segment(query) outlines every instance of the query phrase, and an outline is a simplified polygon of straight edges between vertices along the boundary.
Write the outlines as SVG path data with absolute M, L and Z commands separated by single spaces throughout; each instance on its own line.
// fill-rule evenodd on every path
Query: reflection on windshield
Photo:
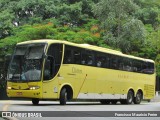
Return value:
M 13 56 L 8 72 L 8 80 L 13 80 L 20 81 L 18 80 L 27 81 L 36 80 L 40 80 L 41 75 L 42 59 L 42 58 L 44 51 L 45 44 L 35 44 L 37 45 L 32 44 L 34 45 L 29 45 L 17 46 L 15 53 Z

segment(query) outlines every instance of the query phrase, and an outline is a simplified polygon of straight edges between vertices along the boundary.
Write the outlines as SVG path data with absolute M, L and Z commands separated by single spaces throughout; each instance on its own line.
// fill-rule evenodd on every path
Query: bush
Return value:
M 3 49 L 3 53 L 1 52 L 1 54 L 6 55 L 4 54 L 12 53 L 13 51 L 14 46 L 19 42 L 21 42 L 29 40 L 44 39 L 50 39 L 65 40 L 76 43 L 87 43 L 95 45 L 98 45 L 98 41 L 100 40 L 100 34 L 96 31 L 98 31 L 98 27 L 94 24 L 98 22 L 97 21 L 91 20 L 91 22 L 87 24 L 89 28 L 89 30 L 84 29 L 84 27 L 85 25 L 80 27 L 76 26 L 73 26 L 71 27 L 67 25 L 63 26 L 57 25 L 55 24 L 59 24 L 55 22 L 58 22 L 51 19 L 48 19 L 42 24 L 26 25 L 14 28 L 12 34 L 12 36 L 6 38 L 2 40 L 1 39 L 0 47 L 1 51 Z
M 90 19 L 87 24 L 84 25 L 86 30 L 90 31 L 88 30 L 90 30 L 92 26 L 96 25 L 100 22 L 98 20 L 94 19 Z
M 58 32 L 67 32 L 69 29 L 69 27 L 59 27 L 57 28 Z

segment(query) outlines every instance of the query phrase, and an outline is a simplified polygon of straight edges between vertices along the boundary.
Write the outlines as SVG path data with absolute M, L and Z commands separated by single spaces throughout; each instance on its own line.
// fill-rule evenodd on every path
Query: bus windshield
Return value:
M 20 81 L 24 82 L 31 81 L 36 81 L 41 80 L 42 61 L 42 60 L 44 52 L 45 44 L 40 44 L 40 43 L 38 44 L 33 44 L 21 45 L 17 46 L 11 61 L 8 72 L 8 80 L 13 81 L 21 82 Z

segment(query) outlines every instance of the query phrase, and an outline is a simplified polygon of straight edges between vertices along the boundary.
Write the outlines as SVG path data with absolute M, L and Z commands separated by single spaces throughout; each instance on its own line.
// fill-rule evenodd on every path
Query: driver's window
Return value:
M 59 70 L 61 64 L 62 56 L 62 51 L 63 45 L 61 44 L 54 44 L 50 45 L 47 53 L 47 57 L 45 61 L 44 76 L 44 80 L 49 80 L 53 78 L 57 73 Z

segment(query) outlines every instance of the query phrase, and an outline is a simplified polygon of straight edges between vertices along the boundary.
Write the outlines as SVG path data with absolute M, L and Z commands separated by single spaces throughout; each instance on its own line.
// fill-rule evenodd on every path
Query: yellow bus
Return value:
M 140 104 L 142 99 L 148 100 L 152 99 L 155 95 L 155 64 L 153 60 L 145 59 L 129 55 L 126 55 L 121 52 L 109 49 L 86 44 L 77 44 L 65 41 L 44 39 L 42 40 L 35 40 L 23 42 L 17 44 L 9 66 L 7 82 L 7 93 L 8 97 L 15 98 L 26 98 L 31 100 L 34 105 L 38 105 L 40 100 L 59 100 L 61 105 L 65 105 L 67 101 L 74 100 L 94 100 L 99 101 L 103 104 L 115 104 L 119 101 L 123 104 Z

